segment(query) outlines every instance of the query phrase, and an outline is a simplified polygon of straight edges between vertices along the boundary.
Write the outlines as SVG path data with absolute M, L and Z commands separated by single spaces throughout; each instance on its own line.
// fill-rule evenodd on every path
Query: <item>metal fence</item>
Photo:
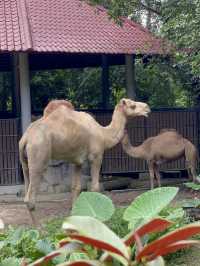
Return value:
M 20 127 L 20 119 L 16 118 L 12 118 L 14 119 L 0 119 L 0 185 L 11 185 L 20 184 L 24 181 L 23 180 L 20 169 L 19 158 L 18 146 Z
M 158 134 L 161 129 L 166 128 L 174 128 L 184 136 L 193 142 L 198 148 L 200 141 L 200 128 L 199 124 L 200 118 L 200 111 L 197 109 L 162 109 L 158 110 L 153 110 L 148 118 L 138 117 L 128 122 L 128 130 L 131 141 L 133 145 L 139 145 L 148 137 Z M 21 172 L 19 161 L 18 143 L 20 135 L 20 118 L 10 118 L 8 119 L 0 119 L 0 186 L 5 185 L 14 185 L 23 183 L 23 178 Z M 117 146 L 105 152 L 101 171 L 104 174 L 141 172 L 146 171 L 147 167 L 145 161 L 137 159 L 134 159 L 124 153 L 120 143 Z M 92 110 L 94 111 L 90 111 L 96 118 L 99 123 L 103 125 L 107 125 L 110 123 L 112 115 L 112 111 Z M 176 170 L 185 169 L 184 160 L 177 160 L 177 161 L 163 165 L 161 170 Z

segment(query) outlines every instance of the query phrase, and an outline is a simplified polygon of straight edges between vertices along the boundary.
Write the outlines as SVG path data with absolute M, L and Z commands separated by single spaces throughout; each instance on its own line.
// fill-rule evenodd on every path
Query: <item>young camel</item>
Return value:
M 193 144 L 188 140 L 184 138 L 178 133 L 174 130 L 166 130 L 161 131 L 157 136 L 151 137 L 147 139 L 140 145 L 136 147 L 133 147 L 130 142 L 127 132 L 124 135 L 122 141 L 122 145 L 125 152 L 132 157 L 146 160 L 148 165 L 150 177 L 150 181 L 151 189 L 155 188 L 154 187 L 154 178 L 156 178 L 158 183 L 159 188 L 161 185 L 161 180 L 159 170 L 158 168 L 160 164 L 178 159 L 185 156 L 189 178 L 193 179 L 193 181 L 196 181 L 196 163 L 198 155 L 197 150 Z
M 124 129 L 128 118 L 139 116 L 148 116 L 150 109 L 147 104 L 140 102 L 136 102 L 129 99 L 122 99 L 115 107 L 110 125 L 103 127 L 90 115 L 84 112 L 80 112 L 61 106 L 56 109 L 45 118 L 40 119 L 31 125 L 24 134 L 19 143 L 20 159 L 22 166 L 25 179 L 31 181 L 26 184 L 26 195 L 24 200 L 30 209 L 33 209 L 35 205 L 36 195 L 43 173 L 50 159 L 59 160 L 64 160 L 74 164 L 74 171 L 72 179 L 72 197 L 74 201 L 82 189 L 80 180 L 81 174 L 81 169 L 84 162 L 88 160 L 90 164 L 92 181 L 91 188 L 92 191 L 99 191 L 99 173 L 103 156 L 105 150 L 114 146 L 119 143 L 124 133 Z

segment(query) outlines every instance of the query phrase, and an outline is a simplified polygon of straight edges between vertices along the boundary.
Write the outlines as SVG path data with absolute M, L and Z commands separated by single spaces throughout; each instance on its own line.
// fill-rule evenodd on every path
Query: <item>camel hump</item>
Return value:
M 54 111 L 61 106 L 63 106 L 67 108 L 67 109 L 74 110 L 74 107 L 70 101 L 64 100 L 52 100 L 52 102 L 51 100 L 45 108 L 43 114 L 44 117 L 46 117 Z
M 174 132 L 178 133 L 176 129 L 172 128 L 164 128 L 162 129 L 161 129 L 159 133 L 161 134 L 167 132 Z

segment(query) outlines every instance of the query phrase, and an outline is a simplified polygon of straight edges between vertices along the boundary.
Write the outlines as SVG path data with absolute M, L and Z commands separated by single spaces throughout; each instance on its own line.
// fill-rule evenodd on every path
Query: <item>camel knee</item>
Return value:
M 75 187 L 77 188 L 72 189 L 72 203 L 74 203 L 78 197 L 81 191 L 81 187 L 79 188 Z
M 99 181 L 94 180 L 96 181 L 94 182 L 92 182 L 91 185 L 91 191 L 94 192 L 99 192 L 100 190 L 100 186 Z

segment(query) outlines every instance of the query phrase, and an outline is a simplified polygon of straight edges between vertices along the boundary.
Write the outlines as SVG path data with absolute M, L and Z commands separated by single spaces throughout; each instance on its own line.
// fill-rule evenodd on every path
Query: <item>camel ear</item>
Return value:
M 122 105 L 126 106 L 127 104 L 126 100 L 125 99 L 121 99 L 121 101 L 120 101 Z

